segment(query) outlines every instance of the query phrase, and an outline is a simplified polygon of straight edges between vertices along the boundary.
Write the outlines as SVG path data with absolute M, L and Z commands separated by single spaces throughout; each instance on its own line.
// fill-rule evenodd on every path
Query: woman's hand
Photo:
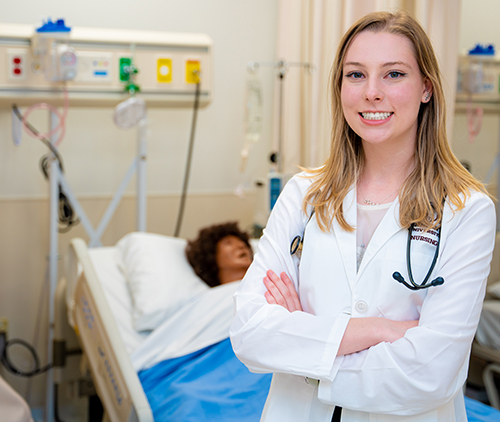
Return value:
M 286 308 L 289 312 L 302 311 L 301 304 L 296 290 L 292 282 L 286 273 L 282 272 L 280 278 L 271 270 L 266 272 L 266 276 L 263 280 L 267 290 L 265 294 L 266 299 L 269 304 L 276 304 Z

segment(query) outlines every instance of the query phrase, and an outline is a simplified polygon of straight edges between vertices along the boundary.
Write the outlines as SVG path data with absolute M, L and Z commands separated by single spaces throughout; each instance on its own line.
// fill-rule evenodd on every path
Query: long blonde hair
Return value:
M 308 204 L 314 206 L 320 228 L 324 231 L 331 230 L 332 219 L 336 218 L 342 228 L 348 231 L 355 230 L 346 221 L 343 214 L 343 200 L 363 169 L 364 155 L 360 137 L 350 128 L 344 116 L 341 101 L 341 90 L 345 55 L 354 38 L 363 31 L 382 32 L 403 35 L 411 41 L 415 48 L 415 56 L 423 77 L 428 79 L 432 85 L 432 95 L 429 102 L 421 104 L 419 113 L 415 157 L 415 167 L 404 183 L 399 193 L 400 209 L 399 217 L 401 226 L 408 228 L 414 222 L 424 229 L 436 227 L 441 220 L 443 210 L 442 205 L 446 199 L 457 210 L 463 208 L 471 190 L 486 191 L 483 185 L 479 182 L 465 169 L 452 152 L 447 139 L 445 120 L 446 116 L 445 103 L 438 63 L 429 38 L 417 21 L 404 12 L 393 13 L 385 12 L 376 12 L 367 15 L 354 24 L 342 38 L 330 74 L 330 79 L 333 121 L 330 156 L 322 167 L 308 171 L 313 181 L 304 199 L 304 211 Z

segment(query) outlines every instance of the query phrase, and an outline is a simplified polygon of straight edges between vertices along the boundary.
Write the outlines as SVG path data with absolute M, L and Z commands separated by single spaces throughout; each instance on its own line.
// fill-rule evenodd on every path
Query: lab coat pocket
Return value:
M 380 282 L 377 294 L 377 307 L 383 317 L 396 320 L 411 320 L 418 319 L 423 301 L 427 293 L 427 289 L 417 290 L 411 290 L 393 277 L 394 272 L 399 272 L 407 283 L 411 284 L 407 268 L 407 264 L 405 254 L 395 253 L 393 249 L 386 252 L 382 269 Z M 422 283 L 432 262 L 432 257 L 427 254 L 416 250 L 412 250 L 411 257 L 411 268 L 414 281 L 418 284 Z

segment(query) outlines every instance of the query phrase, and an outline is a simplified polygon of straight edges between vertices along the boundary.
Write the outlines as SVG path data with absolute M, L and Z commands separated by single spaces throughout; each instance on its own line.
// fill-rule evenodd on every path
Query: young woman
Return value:
M 466 379 L 470 348 L 481 310 L 495 237 L 495 207 L 482 186 L 461 165 L 451 151 L 445 132 L 445 103 L 437 62 L 430 41 L 418 23 L 405 13 L 371 13 L 359 21 L 343 36 L 331 71 L 333 123 L 330 157 L 322 167 L 295 176 L 286 186 L 274 208 L 259 246 L 259 252 L 235 295 L 236 311 L 230 334 L 235 353 L 252 371 L 275 373 L 262 421 L 466 421 L 462 388 Z M 302 251 L 293 254 L 299 236 L 303 240 Z

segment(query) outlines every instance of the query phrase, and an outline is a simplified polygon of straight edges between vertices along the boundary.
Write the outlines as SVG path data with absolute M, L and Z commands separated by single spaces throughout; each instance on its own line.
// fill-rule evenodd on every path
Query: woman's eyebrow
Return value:
M 351 66 L 360 67 L 364 67 L 364 65 L 363 64 L 359 62 L 355 62 L 351 61 L 352 62 L 348 62 L 344 63 L 344 66 Z
M 410 65 L 402 61 L 394 61 L 392 62 L 388 62 L 383 64 L 382 67 L 389 67 L 401 65 L 406 67 L 408 68 L 412 67 Z
M 410 68 L 411 66 L 406 63 L 407 62 L 399 61 L 390 61 L 392 62 L 387 62 L 381 65 L 382 68 L 395 66 L 400 65 Z M 350 61 L 345 63 L 344 66 L 346 66 L 365 67 L 364 63 L 354 61 Z

